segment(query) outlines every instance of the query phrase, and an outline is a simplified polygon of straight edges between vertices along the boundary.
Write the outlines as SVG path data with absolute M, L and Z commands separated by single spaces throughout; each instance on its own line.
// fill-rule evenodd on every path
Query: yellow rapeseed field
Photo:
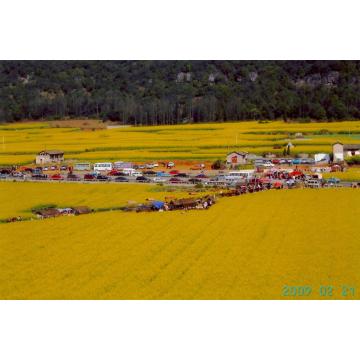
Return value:
M 210 210 L 182 212 L 144 213 L 125 213 L 117 211 L 72 217 L 4 224 L 0 224 L 0 299 L 289 299 L 360 299 L 360 243 L 359 239 L 360 195 L 359 189 L 316 189 L 274 190 L 232 198 L 223 198 Z M 62 189 L 60 193 L 64 198 L 64 203 L 78 197 L 79 203 L 85 202 L 93 185 L 74 184 L 70 196 Z M 306 286 L 308 296 L 288 296 L 286 286 Z M 27 191 L 19 187 L 19 197 L 12 202 L 25 201 L 23 205 L 16 206 L 14 210 L 29 207 L 32 203 L 21 196 Z M 29 196 L 37 197 L 36 189 L 28 192 Z M 106 193 L 108 185 L 100 184 Z M 349 288 L 355 289 L 354 296 Z M 106 195 L 108 201 L 112 201 L 111 197 Z
M 309 152 L 330 152 L 332 143 L 338 140 L 345 142 L 360 143 L 360 121 L 349 121 L 328 123 L 290 124 L 279 121 L 261 123 L 252 121 L 232 123 L 200 124 L 169 126 L 139 127 L 124 127 L 98 130 L 94 131 L 67 127 L 76 125 L 76 121 L 66 122 L 63 127 L 58 127 L 61 122 L 57 121 L 55 128 L 53 123 L 24 123 L 0 126 L 0 164 L 23 164 L 32 162 L 36 153 L 44 149 L 61 149 L 65 151 L 65 156 L 68 161 L 87 160 L 93 161 L 116 160 L 132 160 L 139 161 L 169 159 L 206 160 L 213 160 L 224 157 L 226 153 L 235 149 L 247 151 L 259 154 L 270 151 L 281 153 L 285 144 L 291 141 L 295 146 L 292 153 Z M 302 133 L 304 138 L 295 138 L 295 133 Z
M 1 196 L 0 207 L 0 220 L 16 216 L 32 217 L 31 209 L 36 206 L 53 204 L 59 207 L 83 206 L 88 206 L 94 209 L 116 207 L 125 205 L 129 202 L 143 202 L 148 198 L 154 198 L 162 201 L 166 196 L 171 196 L 171 193 L 162 190 L 162 187 L 144 184 L 104 183 L 69 183 L 49 182 L 45 183 L 27 182 L 0 182 L 0 192 Z M 177 191 L 175 196 L 188 196 L 186 192 Z

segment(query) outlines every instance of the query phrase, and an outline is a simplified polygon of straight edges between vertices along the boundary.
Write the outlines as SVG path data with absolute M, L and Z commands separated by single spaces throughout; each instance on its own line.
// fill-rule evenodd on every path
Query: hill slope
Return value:
M 360 118 L 360 62 L 356 61 L 0 61 L 0 122 L 25 119 L 76 117 L 93 117 L 121 121 L 125 123 L 138 125 L 169 124 L 192 121 L 201 122 L 252 119 L 267 119 L 282 118 L 327 120 L 331 119 Z

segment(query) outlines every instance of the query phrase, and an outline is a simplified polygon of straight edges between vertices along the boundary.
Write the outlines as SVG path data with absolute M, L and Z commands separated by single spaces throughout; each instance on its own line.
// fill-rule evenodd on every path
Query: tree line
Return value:
M 355 61 L 0 61 L 0 123 L 28 119 L 96 118 L 134 125 L 149 125 L 230 121 L 238 121 L 252 119 L 295 119 L 303 121 L 318 120 L 325 121 L 360 118 L 360 61 Z

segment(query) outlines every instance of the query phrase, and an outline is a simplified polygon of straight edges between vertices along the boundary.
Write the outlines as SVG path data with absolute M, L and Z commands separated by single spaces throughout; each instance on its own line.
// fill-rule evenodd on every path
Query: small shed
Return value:
M 246 152 L 232 152 L 226 155 L 226 163 L 229 165 L 233 166 L 246 164 L 247 163 L 248 153 Z
M 60 163 L 64 161 L 64 152 L 60 150 L 45 150 L 40 152 L 39 152 L 35 160 L 36 164 L 41 165 L 41 164 L 54 163 Z

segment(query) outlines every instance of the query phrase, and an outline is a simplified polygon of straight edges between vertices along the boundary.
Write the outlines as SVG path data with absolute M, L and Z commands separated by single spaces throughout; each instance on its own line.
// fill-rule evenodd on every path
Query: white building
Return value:
M 64 152 L 59 150 L 46 150 L 39 152 L 38 155 L 37 154 L 35 161 L 37 165 L 52 163 L 60 163 L 64 161 Z
M 248 153 L 246 152 L 230 152 L 226 157 L 226 163 L 229 165 L 233 166 L 246 164 L 247 163 L 247 159 Z
M 343 161 L 348 157 L 357 156 L 355 155 L 360 155 L 360 144 L 343 144 L 339 142 L 337 142 L 333 144 L 333 161 L 335 162 L 339 161 Z

